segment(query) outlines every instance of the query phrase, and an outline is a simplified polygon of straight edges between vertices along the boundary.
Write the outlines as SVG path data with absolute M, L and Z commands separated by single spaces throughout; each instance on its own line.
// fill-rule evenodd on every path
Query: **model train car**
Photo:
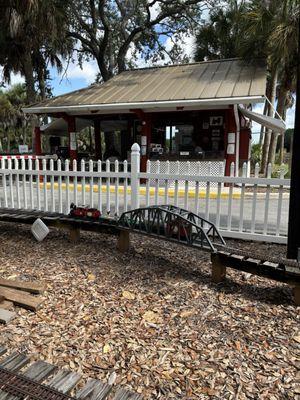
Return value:
M 86 206 L 77 207 L 73 202 L 70 206 L 70 211 L 69 215 L 73 217 L 80 218 L 86 218 L 94 220 L 98 220 L 101 216 L 101 212 L 98 209 L 94 208 L 84 207 Z

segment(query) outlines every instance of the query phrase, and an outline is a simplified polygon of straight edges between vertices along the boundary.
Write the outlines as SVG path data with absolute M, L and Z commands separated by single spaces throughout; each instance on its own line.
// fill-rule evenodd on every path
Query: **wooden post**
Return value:
M 36 126 L 34 129 L 34 142 L 35 146 L 34 151 L 36 155 L 41 155 L 42 152 L 41 147 L 41 131 L 39 126 Z
M 129 231 L 124 230 L 120 230 L 118 238 L 117 247 L 117 248 L 120 252 L 124 253 L 128 251 L 130 246 L 130 236 Z
M 139 208 L 140 192 L 139 194 L 140 186 L 140 180 L 138 174 L 139 176 L 140 168 L 140 148 L 138 144 L 134 143 L 131 148 L 131 174 L 130 178 L 131 182 L 131 209 L 134 209 Z
M 219 283 L 225 280 L 226 274 L 226 266 L 223 264 L 222 264 L 218 255 L 218 254 L 213 253 L 211 254 L 212 268 L 212 281 L 215 283 Z
M 142 124 L 141 141 L 140 145 L 141 147 L 140 170 L 143 172 L 146 172 L 146 170 L 148 155 L 152 138 L 152 114 L 146 113 L 144 113 L 144 111 L 140 109 L 132 109 L 131 112 L 134 112 L 141 121 Z
M 294 301 L 295 305 L 300 306 L 300 285 L 298 285 L 293 287 L 293 291 Z
M 102 156 L 101 139 L 101 133 L 100 124 L 100 120 L 95 120 L 94 122 L 94 126 L 95 144 L 95 156 L 97 160 L 102 160 Z
M 72 242 L 76 242 L 79 241 L 80 237 L 80 229 L 72 227 L 70 227 L 70 239 Z
M 149 150 L 150 149 L 150 145 L 152 138 L 151 139 L 152 129 L 152 125 L 151 114 L 144 114 L 144 117 L 142 123 L 142 139 L 143 137 L 145 138 L 141 140 L 146 140 L 146 143 L 144 142 L 141 143 L 141 165 L 140 163 L 141 172 L 146 172 L 146 168 Z
M 65 117 L 65 121 L 66 119 L 68 125 L 69 143 L 69 155 L 71 162 L 71 166 L 74 164 L 72 163 L 74 159 L 77 159 L 77 150 L 76 131 L 76 124 L 75 117 L 73 116 L 68 115 Z
M 226 160 L 225 169 L 225 176 L 230 176 L 230 171 L 231 163 L 233 162 L 235 166 L 235 169 L 240 167 L 236 165 L 236 132 L 237 130 L 235 121 L 234 112 L 232 108 L 229 109 L 225 111 L 225 136 L 224 140 L 225 144 L 225 156 Z M 228 142 L 228 133 L 233 133 L 235 134 L 235 138 L 234 149 L 235 149 L 234 154 L 227 154 Z
M 300 176 L 299 172 L 300 158 L 300 86 L 300 17 L 299 20 L 298 50 L 297 65 L 297 77 L 296 100 L 296 105 L 295 120 L 292 152 L 291 175 L 290 191 L 289 212 L 288 236 L 287 253 L 287 257 L 293 259 L 299 259 L 300 254 L 300 210 L 299 206 L 300 200 Z
M 42 154 L 41 139 L 41 130 L 39 126 L 36 126 L 34 129 L 34 147 L 33 152 L 38 156 Z M 43 182 L 44 180 L 43 176 L 40 176 L 39 178 L 39 182 Z M 39 160 L 37 160 L 39 167 L 40 170 L 41 168 L 41 161 Z

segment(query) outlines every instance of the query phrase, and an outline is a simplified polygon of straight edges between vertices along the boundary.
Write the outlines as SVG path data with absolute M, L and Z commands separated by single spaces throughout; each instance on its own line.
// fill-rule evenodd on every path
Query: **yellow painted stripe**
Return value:
M 188 197 L 191 198 L 197 197 L 195 191 L 190 189 L 188 192 Z M 199 190 L 199 198 L 206 198 L 206 190 Z M 172 198 L 175 194 L 175 190 L 169 187 L 168 192 L 168 196 Z M 178 189 L 178 197 L 184 197 L 185 193 L 184 189 Z M 210 192 L 209 199 L 215 199 L 218 197 L 216 192 Z M 139 191 L 140 195 L 146 195 L 146 188 L 141 186 Z M 228 199 L 230 195 L 226 192 L 221 193 L 221 199 Z M 159 187 L 159 196 L 165 196 L 165 189 Z M 240 193 L 233 193 L 232 198 L 235 199 L 240 199 L 241 196 Z M 151 197 L 155 195 L 155 188 L 151 187 L 149 191 Z M 124 187 L 119 186 L 118 191 L 119 195 L 124 193 Z M 98 194 L 98 185 L 93 185 L 93 192 Z M 106 193 L 107 189 L 106 185 L 102 185 L 101 189 L 102 193 Z M 82 185 L 77 183 L 77 191 L 80 192 L 82 191 Z M 90 185 L 85 185 L 85 192 L 90 192 Z M 115 187 L 110 185 L 110 193 L 115 193 Z M 74 184 L 70 183 L 69 188 L 70 191 L 74 191 Z M 67 188 L 65 183 L 62 183 L 61 187 L 64 191 Z M 47 182 L 46 186 L 50 191 L 51 187 L 51 183 Z M 58 188 L 58 183 L 54 182 L 54 189 L 57 190 Z M 131 188 L 127 188 L 127 193 L 130 194 L 131 192 Z M 40 188 L 44 188 L 44 183 L 40 183 Z

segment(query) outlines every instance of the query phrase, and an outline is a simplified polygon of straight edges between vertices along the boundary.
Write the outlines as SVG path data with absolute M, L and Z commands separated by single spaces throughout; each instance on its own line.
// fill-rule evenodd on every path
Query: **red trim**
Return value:
M 225 155 L 226 159 L 225 170 L 225 176 L 230 176 L 230 169 L 231 163 L 236 161 L 236 142 L 235 143 L 235 150 L 234 154 L 227 154 L 228 137 L 228 133 L 231 132 L 235 132 L 236 135 L 236 126 L 234 112 L 233 108 L 229 108 L 231 109 L 226 110 L 225 119 Z M 235 141 L 236 141 L 236 137 L 235 136 Z
M 94 122 L 94 126 L 95 144 L 95 155 L 97 160 L 98 160 L 102 159 L 102 155 L 101 140 L 101 133 L 100 124 L 100 120 L 95 120 Z
M 40 155 L 42 154 L 41 143 L 41 132 L 40 127 L 36 126 L 34 129 L 35 141 L 35 153 L 36 155 Z

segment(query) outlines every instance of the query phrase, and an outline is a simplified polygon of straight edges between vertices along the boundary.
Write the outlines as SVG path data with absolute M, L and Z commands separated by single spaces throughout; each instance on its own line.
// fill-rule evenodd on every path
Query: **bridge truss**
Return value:
M 153 206 L 131 210 L 123 213 L 118 221 L 118 227 L 154 237 L 198 248 L 212 252 L 216 252 L 216 245 L 226 245 L 224 240 L 213 223 L 187 210 L 171 205 L 162 205 L 158 206 Z

